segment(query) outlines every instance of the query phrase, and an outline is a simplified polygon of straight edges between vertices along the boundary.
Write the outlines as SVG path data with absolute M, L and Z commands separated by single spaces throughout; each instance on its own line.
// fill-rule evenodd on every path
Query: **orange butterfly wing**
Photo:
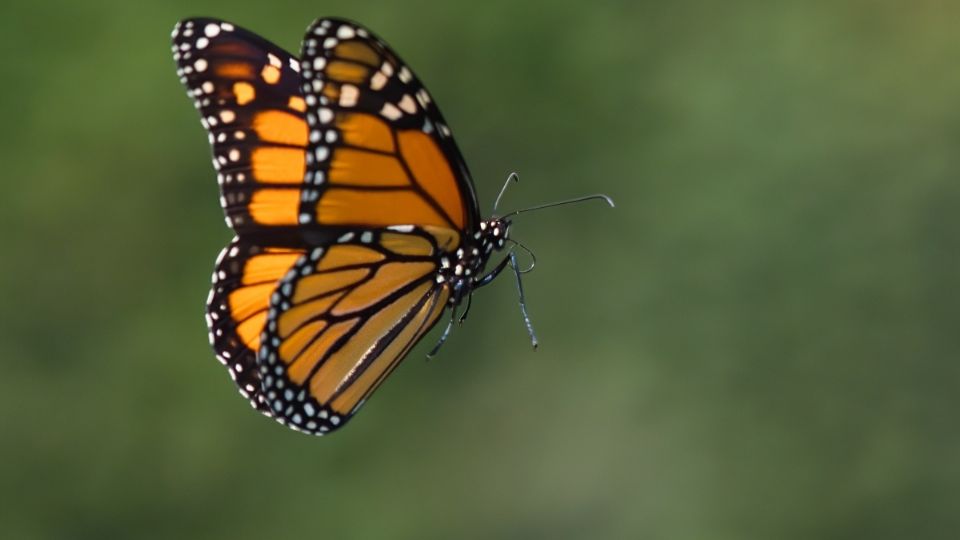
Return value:
M 307 174 L 299 220 L 305 225 L 337 226 L 354 225 L 375 227 L 402 224 L 431 225 L 458 231 L 474 230 L 479 221 L 476 197 L 468 169 L 439 110 L 420 81 L 389 47 L 365 28 L 351 21 L 327 18 L 316 21 L 307 31 L 301 55 L 302 92 L 307 106 L 308 135 Z
M 270 301 L 268 320 L 259 351 L 259 366 L 266 403 L 277 420 L 301 431 L 322 434 L 342 426 L 397 365 L 413 346 L 435 323 L 445 308 L 449 293 L 448 288 L 436 282 L 436 256 L 441 251 L 436 238 L 426 230 L 418 229 L 408 233 L 380 229 L 346 234 L 335 244 L 317 248 L 300 258 L 289 274 L 280 283 Z
M 299 61 L 278 47 L 254 34 L 226 22 L 209 19 L 190 19 L 178 23 L 173 32 L 173 48 L 178 74 L 200 113 L 203 126 L 207 129 L 221 191 L 221 201 L 228 225 L 240 234 L 268 227 L 288 227 L 296 225 L 300 194 L 304 178 L 308 131 L 305 119 L 306 105 L 299 91 Z

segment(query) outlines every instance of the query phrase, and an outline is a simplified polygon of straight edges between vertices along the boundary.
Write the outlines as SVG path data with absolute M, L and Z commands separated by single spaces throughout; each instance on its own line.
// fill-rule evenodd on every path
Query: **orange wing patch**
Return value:
M 327 321 L 315 321 L 299 326 L 297 330 L 290 334 L 284 335 L 284 329 L 280 328 L 280 334 L 285 338 L 278 350 L 280 358 L 287 364 L 292 364 L 305 348 L 313 342 L 313 338 L 322 332 L 327 325 Z
M 280 81 L 281 73 L 279 68 L 273 65 L 265 65 L 261 72 L 261 76 L 264 81 L 268 84 L 275 84 Z
M 275 283 L 282 275 L 271 282 L 254 285 L 250 285 L 234 290 L 228 295 L 229 307 L 233 317 L 238 321 L 243 321 L 266 310 L 270 294 L 273 290 Z M 253 336 L 249 339 L 244 339 L 244 343 L 248 343 L 256 336 Z
M 253 121 L 253 128 L 261 141 L 303 147 L 307 146 L 307 125 L 301 116 L 277 110 L 268 110 L 255 115 Z M 299 152 L 299 160 L 303 160 L 302 152 Z
M 295 263 L 302 253 L 300 250 L 291 251 L 271 249 L 262 254 L 256 255 L 246 260 L 242 273 L 241 282 L 245 285 L 251 285 L 276 282 Z
M 278 188 L 276 189 L 259 189 L 255 191 L 247 208 L 248 213 L 257 224 L 270 226 L 288 226 L 297 224 L 297 210 L 300 198 L 299 190 L 295 188 Z
M 395 157 L 349 148 L 339 148 L 335 151 L 329 172 L 330 183 L 342 185 L 365 186 L 409 186 L 409 180 L 400 162 Z
M 291 96 L 288 101 L 288 107 L 300 113 L 304 113 L 306 110 L 306 104 L 303 98 L 296 96 Z
M 414 191 L 404 190 L 383 192 L 341 188 L 329 188 L 321 197 L 314 210 L 319 217 L 321 224 L 338 225 L 364 224 L 370 226 L 386 226 L 409 223 L 443 226 L 447 225 L 447 220 Z
M 335 47 L 334 52 L 335 56 L 347 60 L 363 63 L 374 68 L 378 68 L 381 64 L 379 54 L 375 51 L 366 43 L 358 41 L 350 41 L 341 43 Z
M 356 84 L 364 82 L 367 77 L 372 73 L 372 70 L 367 66 L 351 62 L 339 61 L 333 61 L 328 63 L 325 73 L 332 80 L 343 83 L 351 83 Z
M 385 122 L 373 115 L 360 113 L 350 113 L 339 116 L 337 126 L 345 143 L 350 145 L 377 151 L 393 153 L 395 150 L 392 132 Z
M 256 96 L 256 92 L 253 86 L 246 82 L 236 82 L 233 86 L 233 92 L 237 105 L 242 106 L 247 104 L 254 100 Z
M 292 357 L 287 373 L 293 383 L 301 386 L 305 384 L 316 366 L 318 358 L 322 357 L 349 331 L 353 329 L 359 319 L 353 319 L 334 324 L 321 333 L 316 333 L 310 336 L 311 341 L 309 346 L 297 357 Z
M 278 335 L 282 338 L 286 339 L 295 333 L 300 333 L 303 329 L 304 325 L 319 313 L 323 313 L 327 312 L 332 304 L 342 298 L 344 293 L 335 293 L 318 299 L 307 301 L 303 303 L 299 303 L 284 313 L 283 317 L 278 320 Z M 292 361 L 293 356 L 281 355 L 288 359 L 287 364 Z M 317 334 L 323 328 L 317 328 Z
M 428 274 L 436 270 L 436 265 L 432 262 L 423 262 L 419 263 L 386 263 L 368 280 L 354 288 L 341 300 L 331 312 L 336 317 L 369 308 L 383 299 L 383 291 L 390 291 L 402 289 L 413 282 L 419 280 Z
M 280 147 L 261 147 L 254 150 L 251 156 L 251 168 L 257 180 L 266 183 L 281 183 L 296 184 L 302 182 L 305 171 L 304 153 L 300 149 Z
M 224 79 L 245 80 L 254 80 L 256 79 L 254 66 L 249 63 L 241 62 L 228 62 L 217 65 L 213 70 L 216 76 Z
M 410 168 L 418 184 L 438 202 L 452 219 L 457 228 L 463 229 L 465 224 L 465 217 L 462 203 L 454 176 L 448 162 L 432 138 L 421 131 L 401 131 L 398 136 L 401 155 Z
M 385 258 L 383 254 L 368 247 L 351 244 L 344 245 L 335 245 L 327 249 L 317 269 L 321 271 L 348 266 L 359 265 L 368 265 L 382 261 Z
M 265 325 L 267 315 L 265 311 L 261 310 L 238 324 L 236 328 L 237 335 L 243 344 L 252 351 L 256 351 L 260 345 L 260 336 Z
M 305 277 L 300 280 L 292 299 L 293 303 L 300 303 L 304 301 L 323 296 L 334 291 L 346 288 L 357 283 L 366 277 L 371 271 L 366 268 L 354 269 L 313 274 Z
M 432 253 L 433 247 L 427 239 L 407 234 L 387 232 L 381 233 L 380 242 L 381 246 L 399 255 L 421 255 L 425 253 Z

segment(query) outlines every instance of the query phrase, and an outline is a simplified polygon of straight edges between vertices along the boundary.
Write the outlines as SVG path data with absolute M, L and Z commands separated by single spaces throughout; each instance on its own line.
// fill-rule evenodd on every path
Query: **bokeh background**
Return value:
M 955 538 L 960 526 L 960 255 L 960 68 L 960 3 L 942 1 L 721 2 L 303 1 L 7 2 L 0 9 L 2 145 L 0 290 L 0 529 L 4 538 L 383 538 L 912 539 Z M 529 304 L 543 347 L 531 352 L 509 278 L 485 289 L 436 362 L 422 361 L 433 337 L 419 347 L 346 429 L 322 440 L 295 433 L 255 414 L 236 393 L 208 346 L 202 311 L 215 255 L 231 235 L 223 224 L 204 132 L 174 73 L 167 40 L 176 19 L 211 14 L 248 27 L 292 51 L 313 17 L 336 14 L 362 21 L 390 42 L 419 73 L 441 105 L 476 176 L 485 214 L 506 173 L 517 169 L 523 180 L 505 197 L 508 208 L 603 190 L 617 200 L 615 211 L 596 203 L 518 218 L 513 234 L 535 250 L 540 264 L 526 282 Z

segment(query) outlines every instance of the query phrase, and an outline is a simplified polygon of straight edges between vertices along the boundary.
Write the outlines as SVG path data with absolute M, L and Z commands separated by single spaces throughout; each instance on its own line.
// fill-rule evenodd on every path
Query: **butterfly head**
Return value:
M 480 222 L 478 230 L 474 235 L 474 239 L 479 243 L 480 250 L 488 255 L 494 251 L 503 249 L 509 235 L 511 221 L 507 219 L 494 217 Z
M 509 233 L 510 221 L 502 218 L 493 218 L 480 222 L 473 235 L 467 238 L 455 252 L 441 258 L 438 281 L 446 281 L 454 291 L 462 291 L 464 295 L 482 277 L 484 269 L 493 252 L 501 250 L 505 247 Z M 461 296 L 457 294 L 450 298 L 452 303 L 458 303 Z

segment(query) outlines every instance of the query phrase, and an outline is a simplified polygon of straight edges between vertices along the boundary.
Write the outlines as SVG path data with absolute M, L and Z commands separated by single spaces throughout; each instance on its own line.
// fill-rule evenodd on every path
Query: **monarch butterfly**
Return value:
M 332 18 L 317 19 L 307 30 L 299 59 L 255 34 L 222 20 L 195 18 L 176 23 L 172 36 L 177 72 L 198 109 L 212 149 L 227 224 L 237 235 L 219 255 L 207 304 L 207 320 L 212 346 L 243 396 L 259 411 L 296 430 L 322 435 L 344 425 L 449 306 L 451 318 L 433 353 L 445 339 L 461 303 L 510 264 L 520 287 L 522 314 L 535 347 L 536 341 L 522 297 L 521 273 L 509 234 L 512 214 L 481 220 L 470 173 L 442 115 L 421 82 L 385 43 L 356 22 Z M 483 273 L 489 258 L 509 245 L 508 253 L 491 271 Z M 555 204 L 601 197 L 591 196 Z

